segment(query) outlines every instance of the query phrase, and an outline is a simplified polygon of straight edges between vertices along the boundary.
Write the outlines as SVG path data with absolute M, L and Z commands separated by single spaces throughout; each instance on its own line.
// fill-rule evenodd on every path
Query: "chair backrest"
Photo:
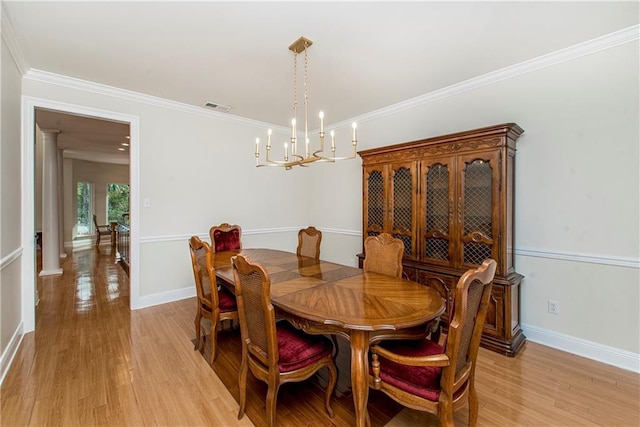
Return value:
M 318 259 L 320 258 L 320 248 L 322 237 L 322 232 L 312 226 L 307 227 L 307 228 L 299 230 L 298 235 L 297 255 Z
M 271 280 L 268 273 L 263 266 L 257 263 L 253 263 L 242 254 L 232 257 L 236 296 L 242 340 L 246 345 L 250 357 L 257 360 L 270 369 L 276 369 L 279 361 L 275 320 L 275 311 L 270 299 Z
M 466 271 L 459 280 L 456 286 L 451 318 L 449 326 L 445 351 L 450 361 L 450 365 L 442 370 L 441 385 L 443 390 L 453 391 L 454 384 L 463 384 L 465 376 L 469 378 L 473 375 L 484 322 L 486 315 L 494 276 L 496 268 L 496 260 L 486 259 L 480 267 Z
M 395 238 L 387 233 L 382 233 L 376 236 L 370 236 L 366 238 L 364 243 L 365 257 L 363 264 L 363 269 L 365 272 L 370 271 L 400 278 L 402 277 L 402 260 L 404 249 L 404 245 L 402 240 Z
M 214 252 L 233 251 L 242 251 L 242 246 L 241 239 L 242 231 L 241 227 L 237 225 L 231 225 L 227 223 L 223 223 L 219 225 L 211 227 L 210 232 L 211 245 Z
M 215 272 L 212 249 L 208 243 L 204 242 L 197 236 L 192 236 L 189 241 L 190 252 L 198 300 L 200 304 L 204 303 L 214 309 L 218 306 L 218 298 Z

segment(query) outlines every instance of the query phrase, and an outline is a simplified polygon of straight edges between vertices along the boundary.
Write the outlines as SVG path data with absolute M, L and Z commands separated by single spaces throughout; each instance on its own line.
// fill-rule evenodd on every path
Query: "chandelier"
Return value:
M 319 133 L 319 142 L 317 150 L 312 150 L 308 133 L 308 92 L 307 88 L 308 72 L 308 49 L 312 44 L 311 40 L 301 37 L 288 47 L 294 53 L 293 68 L 293 118 L 291 122 L 291 136 L 283 144 L 284 153 L 283 160 L 271 160 L 271 143 L 272 129 L 267 129 L 267 138 L 265 163 L 260 163 L 260 139 L 256 137 L 256 147 L 255 151 L 256 167 L 283 167 L 288 171 L 294 166 L 306 166 L 311 163 L 318 162 L 333 162 L 337 160 L 348 160 L 356 157 L 357 138 L 356 134 L 357 124 L 352 122 L 352 155 L 344 157 L 336 157 L 336 141 L 334 129 L 330 131 L 331 143 L 331 153 L 325 156 L 324 149 L 325 132 L 324 123 L 324 113 L 320 110 L 319 115 L 320 124 Z M 297 58 L 299 54 L 304 52 L 304 134 L 303 145 L 299 147 L 298 135 L 297 106 L 297 82 L 298 78 L 297 65 Z

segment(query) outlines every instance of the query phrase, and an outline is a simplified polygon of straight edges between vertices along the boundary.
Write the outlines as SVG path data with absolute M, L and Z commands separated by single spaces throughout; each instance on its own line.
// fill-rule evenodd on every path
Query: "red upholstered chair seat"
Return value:
M 241 249 L 240 238 L 240 231 L 237 229 L 233 229 L 227 232 L 219 230 L 214 231 L 215 252 L 232 251 L 239 250 Z
M 237 311 L 237 303 L 234 295 L 229 291 L 223 287 L 218 290 L 218 305 L 220 312 L 224 312 Z M 211 301 L 211 294 L 206 294 L 204 299 Z M 207 305 L 205 308 L 211 310 Z
M 379 357 L 380 367 L 380 378 L 384 381 L 400 389 L 432 401 L 438 401 L 440 396 L 440 379 L 442 367 L 425 367 L 402 365 L 388 360 L 381 356 Z M 409 357 L 435 355 L 444 353 L 444 348 L 428 339 L 420 339 L 422 340 L 390 341 L 384 342 L 382 347 L 400 355 Z
M 312 336 L 298 330 L 286 321 L 281 321 L 276 323 L 276 328 L 279 357 L 279 362 L 278 367 L 280 372 L 287 372 L 299 369 L 312 364 L 326 356 L 331 354 L 333 350 L 331 341 L 320 335 Z

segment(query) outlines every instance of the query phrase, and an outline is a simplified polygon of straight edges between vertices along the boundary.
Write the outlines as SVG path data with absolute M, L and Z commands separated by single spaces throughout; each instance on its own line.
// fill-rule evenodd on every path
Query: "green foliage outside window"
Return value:
M 124 184 L 108 184 L 107 190 L 108 212 L 108 222 L 123 222 L 123 214 L 129 214 L 129 185 Z
M 91 184 L 87 182 L 77 182 L 77 201 L 78 231 L 80 235 L 84 235 L 89 234 L 91 228 L 92 220 L 89 216 L 91 211 L 90 209 L 91 197 Z

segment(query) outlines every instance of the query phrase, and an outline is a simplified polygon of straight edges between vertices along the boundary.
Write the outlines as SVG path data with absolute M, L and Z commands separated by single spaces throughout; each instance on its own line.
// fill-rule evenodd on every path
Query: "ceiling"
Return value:
M 292 116 L 293 80 L 293 54 L 287 47 L 302 35 L 314 44 L 309 50 L 309 116 L 324 110 L 326 127 L 445 87 L 638 24 L 638 2 L 575 2 L 496 1 L 350 2 L 223 2 L 211 1 L 107 2 L 3 1 L 4 13 L 10 21 L 28 67 L 202 107 L 208 102 L 231 106 L 228 114 L 288 127 Z M 105 131 L 82 128 L 73 147 L 79 150 L 80 140 L 95 141 L 91 136 Z M 64 125 L 65 117 L 43 112 L 39 117 L 49 127 L 52 122 Z M 298 66 L 300 77 L 303 63 L 300 59 Z M 66 132 L 72 132 L 76 124 L 72 123 Z M 299 104 L 303 91 L 298 88 Z

